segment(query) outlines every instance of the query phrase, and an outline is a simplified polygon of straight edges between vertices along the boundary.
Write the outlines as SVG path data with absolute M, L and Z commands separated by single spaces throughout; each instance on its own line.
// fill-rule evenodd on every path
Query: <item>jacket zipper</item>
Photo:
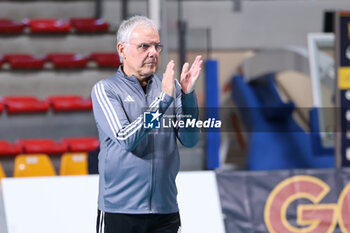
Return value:
M 152 207 L 152 201 L 153 191 L 153 187 L 154 171 L 154 154 L 152 154 L 152 164 L 151 168 L 152 172 L 151 177 L 151 190 L 149 204 L 150 210 L 149 208 L 149 213 L 152 213 L 153 212 Z M 153 140 L 153 137 L 152 138 Z
M 151 167 L 151 182 L 150 189 L 149 206 L 149 213 L 153 213 L 152 206 L 153 187 L 154 173 L 154 154 L 152 154 L 152 159 L 151 157 L 152 162 Z M 145 98 L 146 106 L 148 106 L 148 93 L 150 82 L 149 82 L 146 88 Z M 152 147 L 153 145 L 153 136 L 154 135 L 150 134 L 151 142 Z

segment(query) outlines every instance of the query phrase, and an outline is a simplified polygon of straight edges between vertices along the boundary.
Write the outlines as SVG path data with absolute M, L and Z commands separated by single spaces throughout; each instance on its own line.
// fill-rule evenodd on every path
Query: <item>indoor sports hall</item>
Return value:
M 150 203 L 156 194 L 157 172 L 164 169 L 156 166 L 157 161 L 166 158 L 154 149 L 161 134 L 174 133 L 179 140 L 174 141 L 179 154 L 178 174 L 176 172 L 177 201 L 181 222 L 178 233 L 350 233 L 350 110 L 350 5 L 349 0 L 54 0 L 0 0 L 0 233 L 88 233 L 105 232 L 98 225 L 100 202 L 99 188 L 106 182 L 100 173 L 108 164 L 101 167 L 104 152 L 115 139 L 100 140 L 104 135 L 96 118 L 96 104 L 92 95 L 96 84 L 113 76 L 128 64 L 118 49 L 119 40 L 116 35 L 123 21 L 136 16 L 146 16 L 156 24 L 161 43 L 136 45 L 138 49 L 153 49 L 159 56 L 156 73 L 167 77 L 168 61 L 174 60 L 175 90 L 185 97 L 182 79 L 185 62 L 202 66 L 193 92 L 199 109 L 197 119 L 192 120 L 176 116 L 158 118 L 158 112 L 148 110 L 137 108 L 134 92 L 130 91 L 126 97 L 117 99 L 125 111 L 139 111 L 140 130 L 151 132 L 137 142 L 157 158 L 144 156 L 144 162 L 151 163 Z M 189 146 L 181 141 L 181 133 L 193 127 L 200 132 L 198 142 Z M 112 116 L 120 113 L 120 109 L 110 106 L 108 101 L 102 100 L 103 110 L 109 124 L 113 130 Z M 134 199 L 148 187 L 141 187 L 139 191 L 122 197 L 126 202 Z M 101 87 L 96 98 L 110 98 Z M 170 149 L 172 142 L 162 140 L 161 148 Z M 125 153 L 140 153 L 138 148 L 125 149 Z M 169 198 L 165 191 L 160 199 Z M 121 162 L 119 169 L 128 169 Z M 164 170 L 165 177 L 173 171 Z M 130 166 L 130 171 L 142 172 Z M 147 99 L 147 86 L 143 91 Z M 199 54 L 203 62 L 197 62 Z M 149 215 L 156 214 L 150 208 Z M 117 169 L 110 174 L 119 174 Z

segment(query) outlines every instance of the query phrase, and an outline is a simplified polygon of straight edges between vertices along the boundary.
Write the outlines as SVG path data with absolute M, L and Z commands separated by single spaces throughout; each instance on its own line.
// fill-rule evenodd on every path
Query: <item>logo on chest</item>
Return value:
M 129 94 L 124 100 L 124 102 L 135 102 L 135 101 Z

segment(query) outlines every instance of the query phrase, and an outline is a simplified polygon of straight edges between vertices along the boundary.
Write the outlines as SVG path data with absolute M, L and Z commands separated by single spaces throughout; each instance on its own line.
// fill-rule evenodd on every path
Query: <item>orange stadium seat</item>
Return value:
M 85 68 L 86 65 L 88 60 L 87 58 L 79 54 L 65 53 L 53 53 L 46 55 L 46 60 L 53 63 L 54 67 L 57 68 Z
M 68 22 L 58 19 L 24 19 L 22 22 L 26 25 L 28 25 L 30 29 L 31 33 L 69 33 L 71 28 L 71 24 Z
M 0 165 L 0 181 L 1 179 L 6 177 L 5 173 L 1 164 Z
M 60 175 L 87 175 L 88 173 L 88 157 L 87 153 L 66 153 L 61 156 L 60 170 Z
M 119 67 L 121 64 L 118 54 L 116 52 L 112 53 L 102 53 L 94 52 L 89 55 L 89 58 L 97 63 L 99 67 Z
M 88 111 L 92 110 L 92 102 L 90 98 L 86 99 L 80 96 L 74 95 L 60 95 L 56 96 L 51 96 L 46 99 L 51 103 L 52 108 L 55 112 L 70 111 Z
M 49 110 L 50 106 L 49 102 L 46 100 L 40 100 L 37 98 L 33 96 L 6 96 L 4 97 L 3 98 L 3 102 L 5 105 L 9 114 L 29 113 L 40 112 L 46 112 Z
M 75 28 L 76 32 L 81 33 L 103 33 L 108 31 L 109 26 L 110 25 L 103 20 L 104 19 L 86 18 L 71 18 L 70 21 L 71 25 Z
M 14 177 L 22 177 L 43 176 L 55 176 L 56 174 L 52 163 L 48 155 L 44 154 L 22 154 L 17 156 L 16 156 L 14 164 Z
M 26 26 L 22 23 L 17 23 L 9 19 L 0 19 L 0 34 L 17 34 L 22 33 L 22 32 L 25 27 Z
M 27 54 L 4 54 L 3 57 L 3 61 L 9 63 L 12 69 L 42 69 L 45 62 L 43 58 L 36 58 L 31 55 Z
M 26 153 L 36 153 L 55 154 L 61 154 L 67 152 L 68 150 L 67 144 L 64 142 L 57 142 L 51 139 L 19 139 L 17 140 L 16 140 L 15 144 L 22 147 L 25 154 Z
M 22 147 L 18 145 L 11 144 L 11 143 L 5 140 L 0 140 L 0 158 L 1 156 L 5 156 L 16 155 L 22 153 Z
M 61 139 L 62 142 L 67 144 L 68 146 L 68 150 L 71 152 L 87 152 L 92 151 L 98 148 L 100 143 L 98 138 L 92 137 L 77 137 L 73 138 L 65 138 Z

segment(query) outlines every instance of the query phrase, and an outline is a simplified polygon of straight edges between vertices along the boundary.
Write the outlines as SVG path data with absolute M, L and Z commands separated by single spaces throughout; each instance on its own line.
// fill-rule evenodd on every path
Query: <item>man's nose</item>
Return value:
M 154 45 L 150 47 L 149 50 L 149 56 L 152 57 L 157 55 L 158 53 L 158 51 L 157 51 L 155 46 Z

